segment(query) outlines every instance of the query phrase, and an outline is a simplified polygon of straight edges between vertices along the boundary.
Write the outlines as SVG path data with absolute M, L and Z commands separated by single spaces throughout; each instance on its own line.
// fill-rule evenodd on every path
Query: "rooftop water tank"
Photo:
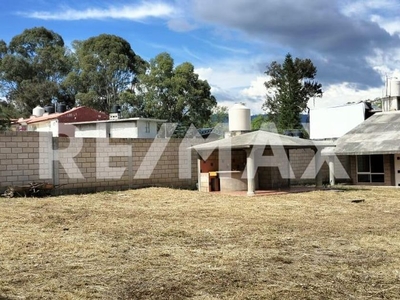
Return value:
M 57 112 L 60 113 L 66 112 L 67 108 L 65 103 L 63 102 L 59 103 L 57 105 Z
M 389 83 L 389 96 L 394 97 L 400 97 L 400 80 L 390 80 Z
M 51 114 L 55 112 L 55 109 L 53 105 L 49 104 L 50 105 L 46 105 L 44 108 L 44 112 L 49 113 L 47 114 Z
M 250 131 L 251 129 L 251 118 L 250 109 L 245 106 L 244 104 L 234 104 L 229 111 L 229 130 L 230 132 L 237 131 Z
M 44 112 L 44 108 L 42 108 L 42 107 L 38 105 L 33 109 L 32 114 L 32 115 L 38 117 L 43 116 Z
M 111 113 L 119 113 L 117 114 L 121 113 L 121 106 L 116 104 L 112 106 L 111 109 Z

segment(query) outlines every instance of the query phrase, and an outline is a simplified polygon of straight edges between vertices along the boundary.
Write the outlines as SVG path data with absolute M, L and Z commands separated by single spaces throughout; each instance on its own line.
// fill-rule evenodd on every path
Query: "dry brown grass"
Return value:
M 391 189 L 347 190 L 342 192 L 326 191 L 259 197 L 238 197 L 160 188 L 150 188 L 129 191 L 44 198 L 28 198 L 0 199 L 0 299 L 247 299 L 394 299 L 400 296 L 400 190 Z M 357 199 L 366 199 L 361 203 L 351 203 Z

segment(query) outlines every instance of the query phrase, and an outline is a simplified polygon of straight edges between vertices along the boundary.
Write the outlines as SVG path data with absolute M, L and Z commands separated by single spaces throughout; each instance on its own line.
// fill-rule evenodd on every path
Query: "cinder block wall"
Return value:
M 197 181 L 197 155 L 194 151 L 184 152 L 190 145 L 183 143 L 181 139 L 119 139 L 69 138 L 65 137 L 53 138 L 50 133 L 28 132 L 2 132 L 0 136 L 0 193 L 11 185 L 21 185 L 29 183 L 46 181 L 60 186 L 59 191 L 63 193 L 74 193 L 135 188 L 151 186 L 165 186 L 181 188 L 195 188 Z M 315 183 L 313 176 L 309 179 L 301 179 L 314 155 L 313 150 L 290 150 L 290 162 L 297 179 L 291 180 L 292 184 L 309 182 Z M 340 160 L 346 169 L 350 169 L 350 159 L 340 156 Z M 323 175 L 323 180 L 328 181 L 328 167 L 325 163 L 322 169 Z M 218 161 L 215 156 L 217 166 Z
M 0 191 L 5 190 L 7 186 L 27 184 L 33 182 L 48 182 L 59 186 L 58 193 L 75 193 L 134 188 L 153 186 L 166 186 L 180 188 L 195 188 L 197 181 L 197 154 L 186 148 L 191 145 L 183 144 L 181 139 L 161 139 L 157 140 L 149 139 L 116 139 L 70 138 L 64 137 L 52 138 L 51 134 L 34 132 L 8 132 L 0 134 Z
M 315 161 L 313 161 L 314 155 L 314 151 L 311 149 L 291 149 L 289 152 L 291 166 L 295 176 L 295 179 L 291 179 L 291 184 L 303 184 L 307 183 L 314 184 L 315 182 Z M 334 163 L 336 182 L 349 183 L 351 182 L 351 165 L 349 157 L 345 156 L 336 156 Z M 323 182 L 329 182 L 329 166 L 325 160 L 320 170 L 322 177 Z M 327 157 L 322 157 L 322 159 L 327 159 Z
M 12 185 L 21 185 L 31 181 L 40 181 L 39 169 L 40 171 L 39 164 L 43 162 L 39 159 L 39 152 L 45 150 L 38 147 L 44 139 L 45 141 L 49 135 L 45 135 L 34 132 L 4 132 L 0 134 L 0 188 Z

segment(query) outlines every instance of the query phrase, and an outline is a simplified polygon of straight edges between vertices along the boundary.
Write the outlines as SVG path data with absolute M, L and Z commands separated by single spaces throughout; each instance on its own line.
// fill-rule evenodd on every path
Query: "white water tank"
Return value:
M 400 80 L 390 80 L 389 83 L 389 95 L 387 96 L 396 97 L 400 97 Z
M 229 131 L 231 132 L 238 131 L 240 132 L 245 131 L 250 131 L 251 129 L 251 116 L 250 109 L 245 106 L 246 105 L 240 104 L 234 104 L 229 111 Z
M 42 107 L 38 105 L 33 109 L 32 114 L 32 115 L 38 117 L 43 116 L 44 112 L 44 108 L 42 108 Z

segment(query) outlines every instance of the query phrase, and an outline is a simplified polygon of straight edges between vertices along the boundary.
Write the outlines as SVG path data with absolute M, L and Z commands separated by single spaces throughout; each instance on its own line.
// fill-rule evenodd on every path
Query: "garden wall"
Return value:
M 59 186 L 58 193 L 81 193 L 108 190 L 118 190 L 154 186 L 160 186 L 196 189 L 197 177 L 197 154 L 192 150 L 187 150 L 190 144 L 180 139 L 128 139 L 118 138 L 114 139 L 100 138 L 71 138 L 65 137 L 53 138 L 50 133 L 28 132 L 2 132 L 0 136 L 0 192 L 4 191 L 8 186 L 28 184 L 32 182 L 46 182 Z M 304 178 L 304 173 L 314 156 L 314 152 L 308 148 L 298 150 L 290 150 L 290 162 L 297 179 L 291 179 L 291 184 L 316 183 L 311 171 L 310 178 Z M 329 175 L 326 162 L 322 168 L 322 176 L 324 181 L 328 181 Z M 350 165 L 347 157 L 340 157 L 340 161 L 347 171 Z
M 71 138 L 65 137 L 53 138 L 51 134 L 34 132 L 8 132 L 0 134 L 0 191 L 11 185 L 21 185 L 33 182 L 47 182 L 59 186 L 60 193 L 80 193 L 107 190 L 117 190 L 153 186 L 164 186 L 180 188 L 195 188 L 197 181 L 197 162 L 195 153 L 190 154 L 190 150 L 185 150 L 189 145 L 183 145 L 179 139 L 141 139 Z M 179 156 L 180 151 L 184 154 Z

